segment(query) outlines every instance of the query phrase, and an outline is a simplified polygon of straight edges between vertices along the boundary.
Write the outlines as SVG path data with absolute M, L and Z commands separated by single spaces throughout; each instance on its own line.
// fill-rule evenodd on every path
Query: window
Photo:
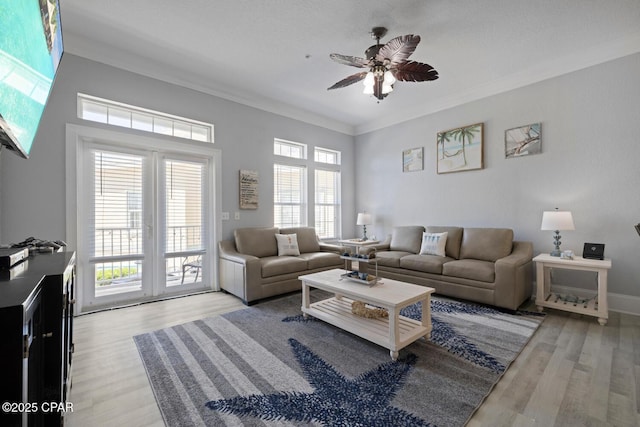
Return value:
M 315 162 L 336 165 L 340 165 L 341 163 L 340 152 L 338 151 L 316 147 L 314 151 L 314 158 Z
M 341 197 L 340 192 L 341 186 L 339 166 L 341 162 L 341 151 L 314 147 L 313 161 L 307 160 L 307 144 L 275 138 L 274 143 L 274 154 L 281 157 L 274 166 L 274 227 L 292 227 L 305 226 L 309 223 L 314 225 L 317 235 L 322 239 L 333 239 L 341 236 Z M 313 193 L 309 197 L 313 202 L 311 212 L 307 212 L 307 170 L 310 166 L 314 180 Z M 316 167 L 317 163 L 323 167 Z M 312 217 L 308 218 L 309 213 Z
M 127 191 L 127 208 L 128 216 L 129 228 L 140 228 L 141 226 L 142 198 L 141 192 Z
M 211 124 L 134 106 L 78 93 L 78 117 L 82 119 L 122 127 L 193 140 L 213 143 L 213 134 L 214 126 Z
M 287 227 L 293 227 L 306 226 L 307 222 L 306 218 L 307 214 L 306 209 L 306 167 L 302 166 L 295 166 L 279 164 L 274 164 L 274 226 L 282 228 Z
M 280 156 L 298 159 L 307 159 L 306 144 L 289 141 L 278 139 L 274 139 L 274 154 Z
M 340 237 L 340 227 L 341 223 L 340 218 L 341 207 L 340 200 L 340 172 L 331 170 L 315 169 L 315 227 L 317 235 L 322 239 L 335 238 Z

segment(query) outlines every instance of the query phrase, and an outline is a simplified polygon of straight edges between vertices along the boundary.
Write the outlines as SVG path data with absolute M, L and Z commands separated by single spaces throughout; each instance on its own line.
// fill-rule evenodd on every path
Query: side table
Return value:
M 344 278 L 366 284 L 370 286 L 374 285 L 380 280 L 377 271 L 377 260 L 375 257 L 371 259 L 368 254 L 363 256 L 360 252 L 361 248 L 380 243 L 376 240 L 350 239 L 345 240 L 339 240 L 339 243 L 348 248 L 354 248 L 354 253 L 344 253 L 341 257 L 345 262 L 345 273 L 341 276 Z M 372 262 L 375 264 L 375 276 L 362 271 L 360 263 L 369 263 Z M 355 260 L 357 267 L 353 266 L 353 264 L 349 264 L 349 262 L 353 263 Z
M 577 256 L 572 259 L 564 259 L 546 254 L 541 254 L 533 258 L 536 263 L 536 305 L 539 311 L 546 307 L 597 317 L 600 325 L 606 325 L 608 318 L 607 283 L 607 274 L 612 265 L 610 259 L 600 260 L 587 259 Z M 551 290 L 551 272 L 553 268 L 597 272 L 597 296 L 591 299 L 571 298 L 563 297 Z

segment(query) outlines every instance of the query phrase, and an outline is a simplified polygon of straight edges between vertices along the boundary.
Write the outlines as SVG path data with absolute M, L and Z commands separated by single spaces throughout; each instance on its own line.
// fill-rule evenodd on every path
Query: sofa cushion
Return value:
M 274 236 L 278 232 L 278 228 L 272 227 L 270 228 L 241 228 L 234 230 L 234 235 L 236 248 L 239 253 L 258 257 L 277 256 L 278 250 L 276 240 Z
M 305 271 L 308 265 L 307 260 L 298 257 L 286 256 L 274 256 L 270 257 L 265 257 L 260 259 L 262 274 L 263 278 L 276 276 L 284 274 Z
M 445 247 L 445 255 L 456 259 L 460 259 L 460 247 L 462 239 L 463 232 L 463 228 L 459 227 L 443 226 L 426 226 L 426 232 L 431 233 L 438 233 L 447 232 L 447 241 Z
M 512 252 L 513 240 L 513 230 L 500 228 L 464 228 L 463 237 L 460 252 L 460 259 L 474 259 L 494 262 L 499 259 L 507 256 Z
M 421 246 L 420 251 L 420 255 L 434 255 L 444 257 L 445 255 L 445 247 L 447 239 L 447 232 L 439 233 L 430 233 L 424 232 L 423 234 Z
M 311 227 L 295 227 L 291 228 L 284 228 L 280 229 L 280 234 L 296 234 L 298 242 L 300 253 L 316 252 L 320 251 L 320 246 L 317 237 L 316 233 L 315 228 Z
M 289 234 L 275 234 L 278 250 L 278 256 L 296 256 L 300 255 L 300 252 L 297 239 L 297 235 L 294 233 Z
M 436 274 L 442 274 L 442 270 L 443 266 L 446 262 L 453 261 L 454 258 L 431 255 L 406 255 L 400 259 L 400 267 L 405 269 Z
M 390 251 L 400 251 L 409 252 L 415 254 L 419 253 L 422 240 L 422 234 L 424 231 L 424 226 L 399 226 L 393 228 L 390 244 Z
M 298 257 L 307 261 L 307 269 L 313 269 L 322 268 L 334 266 L 340 266 L 342 262 L 340 255 L 330 252 L 313 252 L 309 253 L 303 253 Z
M 443 275 L 468 279 L 491 283 L 495 281 L 495 263 L 487 261 L 472 259 L 463 259 L 461 260 L 455 260 L 444 264 L 442 270 Z
M 405 256 L 410 255 L 416 255 L 409 252 L 403 251 L 381 251 L 376 253 L 375 258 L 376 256 L 378 265 L 390 267 L 400 267 L 400 259 Z

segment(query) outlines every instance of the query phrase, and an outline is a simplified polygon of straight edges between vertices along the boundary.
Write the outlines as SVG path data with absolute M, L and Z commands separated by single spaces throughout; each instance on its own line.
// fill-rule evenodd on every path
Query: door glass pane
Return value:
M 95 290 L 97 296 L 136 290 L 141 288 L 141 267 L 143 255 L 143 230 L 142 217 L 143 195 L 143 157 L 121 153 L 93 150 L 94 181 L 92 217 L 90 223 L 92 240 L 90 244 L 92 262 L 94 266 Z
M 205 169 L 202 163 L 168 159 L 164 161 L 165 173 L 165 219 L 166 223 L 165 238 L 166 286 L 175 286 L 190 283 L 194 283 L 202 280 L 202 256 L 205 250 L 203 235 L 203 184 Z

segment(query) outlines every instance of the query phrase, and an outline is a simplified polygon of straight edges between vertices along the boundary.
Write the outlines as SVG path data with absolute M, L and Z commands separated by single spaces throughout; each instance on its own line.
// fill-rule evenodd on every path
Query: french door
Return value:
M 169 294 L 184 293 L 212 287 L 212 246 L 210 237 L 211 211 L 211 159 L 206 157 L 129 148 L 109 144 L 90 142 L 84 146 L 82 171 L 78 178 L 82 180 L 83 195 L 79 199 L 83 204 L 79 235 L 84 250 L 79 258 L 83 281 L 83 308 L 110 306 L 150 299 Z

